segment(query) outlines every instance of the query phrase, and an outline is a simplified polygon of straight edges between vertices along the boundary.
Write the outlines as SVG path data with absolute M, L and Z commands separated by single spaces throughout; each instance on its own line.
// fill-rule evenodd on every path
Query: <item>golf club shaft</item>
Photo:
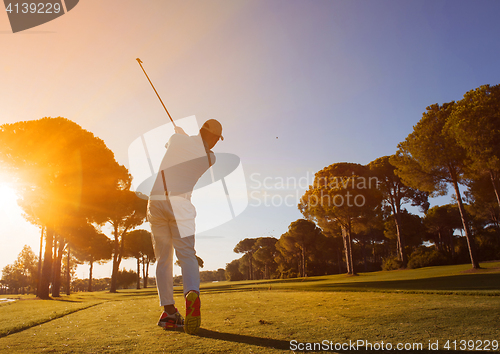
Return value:
M 142 61 L 138 58 L 136 58 L 140 66 L 147 78 L 153 89 L 160 101 L 170 119 L 174 125 L 175 126 L 176 126 L 172 118 L 162 100 L 155 88 L 149 77 L 146 72 L 142 65 Z

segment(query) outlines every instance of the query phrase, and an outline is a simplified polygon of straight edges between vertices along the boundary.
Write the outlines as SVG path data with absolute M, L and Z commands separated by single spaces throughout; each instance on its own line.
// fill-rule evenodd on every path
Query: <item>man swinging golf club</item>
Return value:
M 184 328 L 186 333 L 195 334 L 199 329 L 201 322 L 199 290 L 200 278 L 197 258 L 194 246 L 195 222 L 196 211 L 191 202 L 191 194 L 197 181 L 215 162 L 215 155 L 211 150 L 222 136 L 222 125 L 216 120 L 212 119 L 205 122 L 197 136 L 188 136 L 182 128 L 176 126 L 171 116 L 142 65 L 142 61 L 137 58 L 139 64 L 175 128 L 175 134 L 171 137 L 166 145 L 166 151 L 150 195 L 147 215 L 151 226 L 153 245 L 157 262 L 156 279 L 160 303 L 164 310 L 157 324 L 166 329 L 176 330 Z M 173 249 L 181 265 L 183 281 L 183 289 L 186 302 L 186 319 L 184 320 L 176 308 L 173 296 Z
M 182 128 L 175 126 L 175 132 L 166 145 L 166 151 L 160 166 L 158 175 L 152 188 L 148 205 L 148 219 L 150 223 L 153 237 L 153 244 L 157 262 L 156 273 L 156 280 L 160 303 L 165 308 L 157 324 L 166 329 L 176 330 L 184 328 L 185 333 L 194 334 L 199 330 L 201 322 L 199 290 L 200 279 L 198 263 L 195 250 L 195 208 L 191 202 L 191 194 L 197 181 L 215 162 L 215 155 L 211 150 L 222 137 L 222 125 L 216 120 L 212 119 L 205 122 L 196 136 L 188 136 Z M 174 248 L 182 269 L 183 288 L 186 304 L 186 316 L 184 320 L 176 308 L 173 296 L 173 252 Z

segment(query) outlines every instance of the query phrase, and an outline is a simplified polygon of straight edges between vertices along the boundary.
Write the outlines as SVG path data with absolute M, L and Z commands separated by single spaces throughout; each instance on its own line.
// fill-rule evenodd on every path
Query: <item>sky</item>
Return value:
M 12 33 L 6 11 L 0 13 L 0 124 L 58 116 L 70 119 L 103 140 L 114 153 L 118 163 L 130 167 L 128 151 L 133 141 L 168 122 L 166 114 L 135 59 L 139 58 L 174 120 L 195 116 L 200 127 L 207 118 L 222 122 L 224 139 L 213 149 L 217 153 L 230 153 L 239 157 L 246 182 L 248 206 L 232 220 L 196 235 L 196 252 L 205 262 L 204 270 L 215 270 L 240 257 L 232 250 L 241 239 L 265 236 L 280 237 L 292 222 L 302 217 L 296 205 L 316 172 L 333 163 L 350 162 L 365 164 L 379 157 L 393 154 L 421 117 L 427 106 L 461 99 L 464 93 L 484 84 L 500 84 L 499 2 L 494 0 L 446 1 L 350 0 L 302 0 L 194 1 L 84 0 L 64 16 L 28 30 Z M 11 187 L 0 180 L 0 269 L 14 261 L 25 243 L 39 254 L 40 230 L 23 219 Z M 110 264 L 96 267 L 95 277 L 111 276 Z M 77 271 L 78 278 L 88 277 L 88 267 L 80 266 Z M 135 261 L 123 261 L 124 268 L 134 269 Z M 138 228 L 150 229 L 145 223 Z

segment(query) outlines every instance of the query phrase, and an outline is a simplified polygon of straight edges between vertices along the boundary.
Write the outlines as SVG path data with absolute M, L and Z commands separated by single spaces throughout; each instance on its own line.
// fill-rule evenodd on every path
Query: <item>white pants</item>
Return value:
M 176 256 L 180 263 L 182 271 L 183 285 L 184 295 L 193 290 L 199 292 L 200 279 L 198 262 L 196 258 L 194 235 L 186 237 L 181 237 L 176 222 L 170 201 L 168 200 L 150 200 L 148 204 L 148 220 L 151 226 L 153 244 L 156 260 L 156 281 L 160 302 L 160 306 L 171 305 L 175 303 L 173 296 L 173 251 L 175 248 Z M 194 217 L 191 221 L 194 229 Z M 187 221 L 183 219 L 183 224 Z

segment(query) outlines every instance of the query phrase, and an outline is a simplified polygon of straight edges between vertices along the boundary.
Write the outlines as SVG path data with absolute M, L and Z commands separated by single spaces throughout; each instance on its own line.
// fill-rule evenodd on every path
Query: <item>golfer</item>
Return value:
M 189 136 L 178 126 L 166 145 L 166 151 L 160 166 L 158 174 L 150 194 L 148 205 L 148 219 L 151 225 L 153 244 L 157 263 L 156 270 L 156 280 L 160 303 L 164 310 L 157 324 L 166 329 L 175 330 L 184 328 L 185 333 L 193 334 L 197 332 L 201 323 L 199 288 L 200 280 L 198 263 L 195 250 L 195 221 L 196 211 L 191 201 L 191 194 L 197 181 L 215 162 L 215 155 L 211 150 L 222 137 L 222 125 L 216 120 L 212 119 L 205 122 L 196 136 Z M 183 288 L 186 304 L 186 316 L 185 321 L 177 309 L 173 296 L 173 252 L 174 248 L 182 269 Z

